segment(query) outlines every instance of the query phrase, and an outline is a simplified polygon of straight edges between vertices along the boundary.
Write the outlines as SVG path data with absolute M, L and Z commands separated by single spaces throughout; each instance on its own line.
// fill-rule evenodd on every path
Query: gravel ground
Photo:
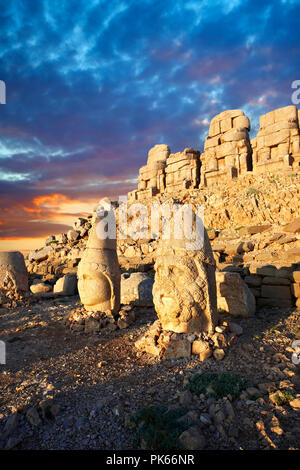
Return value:
M 156 358 L 138 353 L 134 346 L 136 340 L 155 319 L 155 311 L 149 308 L 136 310 L 138 320 L 127 329 L 92 335 L 73 333 L 64 326 L 63 318 L 80 304 L 77 297 L 35 303 L 25 308 L 19 307 L 12 311 L 0 309 L 0 339 L 6 342 L 7 365 L 0 365 L 0 449 L 133 449 L 135 430 L 129 419 L 139 407 L 163 403 L 168 406 L 187 406 L 194 413 L 206 441 L 205 449 L 300 449 L 300 410 L 287 404 L 280 407 L 272 402 L 269 396 L 273 390 L 289 389 L 296 398 L 300 398 L 300 369 L 291 361 L 292 353 L 291 344 L 296 339 L 300 339 L 300 310 L 265 309 L 253 318 L 234 320 L 242 326 L 244 333 L 227 353 L 225 359 L 219 362 L 211 358 L 201 364 L 197 358 L 160 361 Z M 217 372 L 233 372 L 249 379 L 259 391 L 259 395 L 244 393 L 236 400 L 231 402 L 230 411 L 216 415 L 232 398 L 220 399 L 191 396 L 184 391 L 184 387 L 191 376 L 202 371 Z

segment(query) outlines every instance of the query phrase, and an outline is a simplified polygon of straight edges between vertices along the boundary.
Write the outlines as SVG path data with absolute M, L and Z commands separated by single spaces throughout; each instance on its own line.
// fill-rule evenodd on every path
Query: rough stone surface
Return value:
M 24 257 L 21 252 L 15 251 L 9 252 L 0 252 L 0 288 L 7 290 L 15 290 L 19 292 L 28 292 L 28 274 L 26 266 L 24 261 Z
M 204 331 L 213 331 L 217 321 L 215 273 L 215 264 L 206 230 L 204 230 L 204 241 L 199 248 L 187 250 L 186 240 L 161 240 L 155 265 L 155 280 L 153 288 L 153 295 L 155 308 L 164 329 L 180 333 L 190 333 Z
M 109 200 L 101 200 L 99 204 L 98 214 L 90 233 L 86 249 L 80 262 L 78 268 L 78 289 L 81 300 L 87 310 L 104 312 L 109 311 L 113 313 L 119 312 L 120 304 L 120 270 L 116 250 L 116 238 L 105 238 L 104 229 L 102 221 L 105 216 L 105 211 L 109 212 L 108 216 L 114 218 L 114 214 Z
M 121 279 L 121 304 L 127 304 L 132 303 L 139 306 L 153 306 L 153 299 L 152 290 L 154 282 L 153 278 L 149 275 L 145 273 L 140 273 L 130 273 L 122 274 Z
M 75 295 L 77 291 L 77 278 L 75 274 L 71 274 L 69 273 L 59 279 L 58 280 L 55 284 L 53 290 L 56 293 L 61 293 L 65 295 Z
M 216 273 L 217 289 L 218 309 L 225 311 L 233 315 L 238 315 L 246 317 L 254 315 L 256 307 L 255 298 L 254 296 L 248 287 L 244 282 L 238 273 L 222 272 Z

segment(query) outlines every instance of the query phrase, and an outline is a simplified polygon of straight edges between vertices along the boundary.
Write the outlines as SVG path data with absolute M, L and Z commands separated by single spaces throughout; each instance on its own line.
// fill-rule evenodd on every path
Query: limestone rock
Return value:
M 51 292 L 52 290 L 52 286 L 43 282 L 36 282 L 30 286 L 30 291 L 34 294 L 40 293 Z
M 289 224 L 284 227 L 284 231 L 294 233 L 300 233 L 300 217 L 299 217 Z
M 240 315 L 246 317 L 254 315 L 256 307 L 255 297 L 254 296 L 248 287 L 243 281 L 241 277 L 238 273 L 228 272 L 216 272 L 217 290 L 218 308 L 227 312 L 232 315 Z
M 214 358 L 218 361 L 220 361 L 225 357 L 225 353 L 223 349 L 218 348 L 214 350 L 213 353 Z
M 73 242 L 75 241 L 79 238 L 80 234 L 78 231 L 74 230 L 69 230 L 67 234 L 67 237 L 69 241 Z
M 185 335 L 177 334 L 175 333 L 170 336 L 170 339 L 168 344 L 164 353 L 164 359 L 170 359 L 185 358 L 190 357 L 191 353 L 191 344 L 187 337 Z
M 75 295 L 77 291 L 77 278 L 75 274 L 71 274 L 69 273 L 60 278 L 55 284 L 53 290 L 56 293 L 61 293 L 65 295 Z
M 40 262 L 46 260 L 53 251 L 53 247 L 51 246 L 47 246 L 40 250 L 34 250 L 29 253 L 29 260 L 32 261 Z
M 162 324 L 163 329 L 181 333 L 198 333 L 202 331 L 214 331 L 217 320 L 215 275 L 215 262 L 206 230 L 204 228 L 203 239 L 199 248 L 187 250 L 186 241 L 173 239 L 159 241 L 155 266 L 155 280 L 153 288 L 153 296 L 155 309 Z
M 161 355 L 163 348 L 161 345 L 158 345 L 158 340 L 160 336 L 162 329 L 161 324 L 159 320 L 156 320 L 150 327 L 146 333 L 135 342 L 135 347 L 140 351 L 144 351 L 152 355 L 157 356 Z
M 154 282 L 152 277 L 145 273 L 135 273 L 130 273 L 122 274 L 121 279 L 121 304 L 128 304 L 132 303 L 138 306 L 153 306 L 153 299 L 152 290 Z
M 192 346 L 192 354 L 198 355 L 201 362 L 205 360 L 211 356 L 212 355 L 212 351 L 210 346 L 208 342 L 201 340 L 198 339 L 198 340 L 193 341 Z
M 80 262 L 78 268 L 78 289 L 81 300 L 87 310 L 104 312 L 109 311 L 115 313 L 119 311 L 120 305 L 120 270 L 116 250 L 116 239 L 112 233 L 111 238 L 106 238 L 105 225 L 103 221 L 107 212 L 113 232 L 115 229 L 115 218 L 113 210 L 109 200 L 105 199 L 100 201 L 98 214 L 89 236 L 86 249 Z
M 183 448 L 183 449 L 190 450 L 202 450 L 205 446 L 205 439 L 202 433 L 200 428 L 197 426 L 192 426 L 187 430 L 182 433 L 179 437 L 179 441 Z

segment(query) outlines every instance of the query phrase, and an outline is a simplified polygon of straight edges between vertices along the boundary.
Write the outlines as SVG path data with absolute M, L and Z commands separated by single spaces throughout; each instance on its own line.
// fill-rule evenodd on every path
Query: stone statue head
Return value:
M 78 289 L 81 301 L 88 311 L 95 311 L 116 313 L 119 309 L 120 305 L 120 270 L 116 250 L 116 240 L 114 236 L 110 237 L 106 230 L 106 224 L 111 233 L 115 231 L 115 216 L 110 201 L 104 200 L 100 201 L 98 206 L 94 223 L 89 236 L 86 249 L 78 267 Z M 112 223 L 112 227 L 108 226 Z
M 179 333 L 198 333 L 202 331 L 208 332 L 213 331 L 217 321 L 217 303 L 216 296 L 215 263 L 205 228 L 201 245 L 195 244 L 195 249 L 187 249 L 186 246 L 193 246 L 173 239 L 167 240 L 160 240 L 155 266 L 155 280 L 153 288 L 153 296 L 155 308 L 164 330 L 169 330 Z

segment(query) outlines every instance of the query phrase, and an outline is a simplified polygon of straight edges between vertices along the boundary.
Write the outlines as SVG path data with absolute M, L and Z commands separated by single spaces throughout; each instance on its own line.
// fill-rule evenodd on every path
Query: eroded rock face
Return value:
M 132 303 L 139 306 L 153 306 L 153 297 L 152 293 L 153 283 L 154 282 L 152 277 L 145 273 L 141 273 L 130 273 L 122 274 L 121 279 L 121 304 L 127 304 Z
M 7 290 L 14 290 L 21 293 L 24 293 L 28 291 L 28 274 L 23 255 L 17 251 L 12 252 L 0 252 L 0 288 Z
M 153 288 L 153 298 L 155 308 L 164 330 L 168 330 L 178 333 L 196 333 L 202 331 L 209 332 L 213 331 L 217 323 L 217 306 L 215 272 L 215 262 L 206 230 L 204 228 L 204 238 L 201 249 L 186 249 L 187 245 L 185 240 L 160 240 L 157 259 L 155 265 L 155 280 Z
M 218 308 L 227 312 L 232 315 L 248 317 L 254 315 L 256 308 L 255 298 L 251 291 L 238 273 L 230 272 L 220 272 L 216 274 L 218 299 Z
M 78 268 L 78 289 L 81 300 L 87 310 L 92 311 L 107 312 L 116 313 L 120 307 L 120 270 L 116 250 L 116 238 L 110 238 L 103 239 L 101 233 L 101 223 L 103 223 L 104 217 L 110 217 L 114 221 L 114 214 L 109 200 L 100 201 L 104 213 L 96 218 L 90 233 L 86 249 L 80 262 Z

